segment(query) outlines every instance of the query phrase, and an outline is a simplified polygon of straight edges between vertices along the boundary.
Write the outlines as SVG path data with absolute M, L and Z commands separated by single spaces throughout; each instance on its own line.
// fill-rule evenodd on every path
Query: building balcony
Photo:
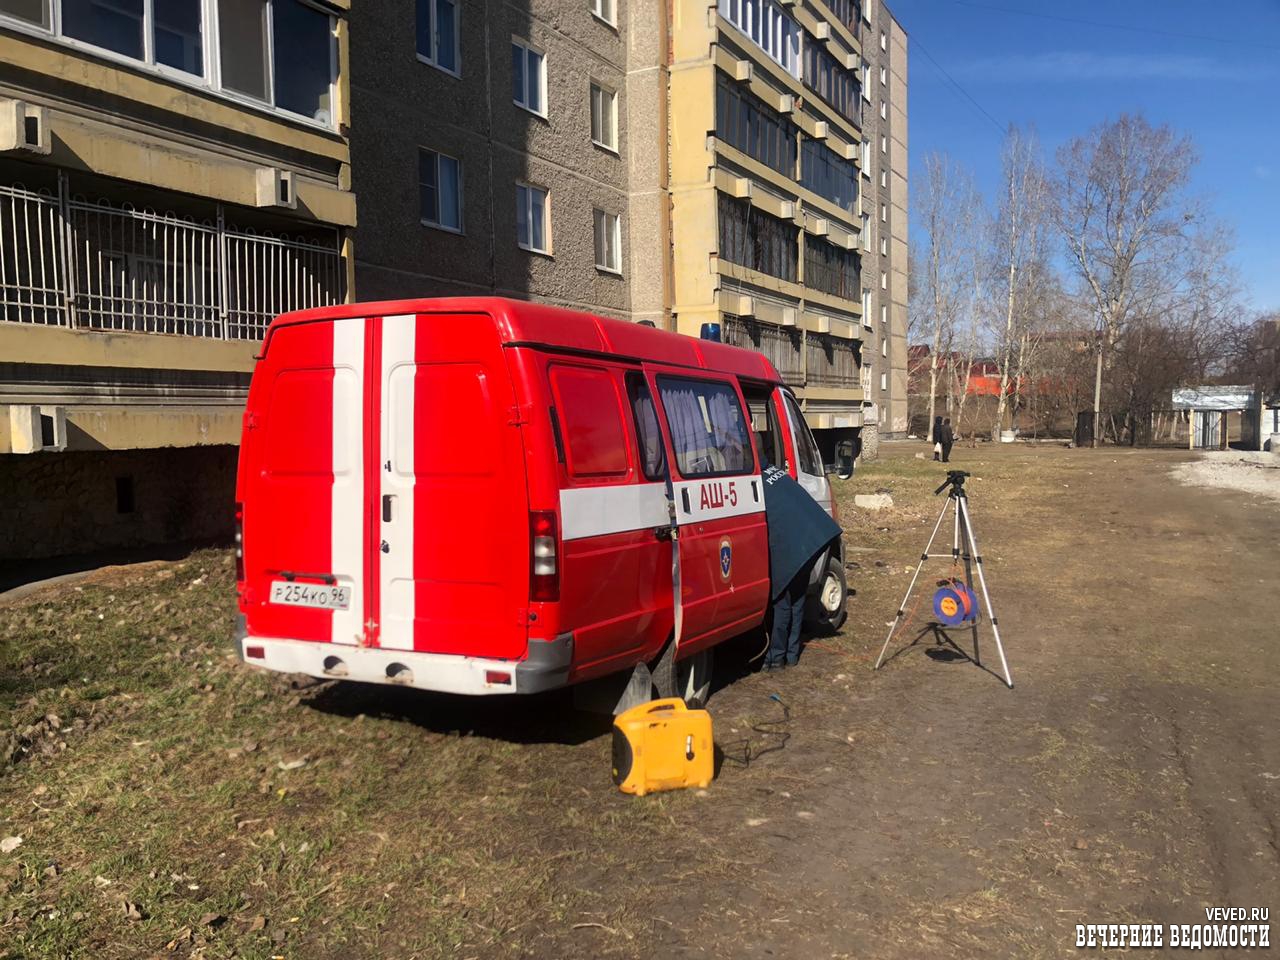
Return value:
M 66 177 L 58 177 L 56 191 L 36 191 L 17 185 L 0 188 L 0 321 L 71 329 L 174 335 L 225 340 L 259 341 L 272 318 L 282 312 L 341 303 L 345 297 L 346 273 L 337 230 L 321 227 L 300 236 L 236 227 L 227 221 L 236 215 L 221 204 L 209 205 L 207 220 L 191 218 L 73 195 Z
M 754 317 L 726 316 L 722 320 L 724 342 L 760 352 L 771 362 L 784 382 L 804 394 L 813 393 L 829 400 L 861 401 L 863 393 L 862 378 L 860 372 L 861 342 L 817 332 L 798 326 L 780 326 Z

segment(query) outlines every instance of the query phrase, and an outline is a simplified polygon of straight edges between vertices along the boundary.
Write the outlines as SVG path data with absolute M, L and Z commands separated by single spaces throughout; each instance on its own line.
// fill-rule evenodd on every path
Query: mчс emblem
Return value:
M 721 540 L 719 548 L 719 557 L 720 573 L 723 580 L 727 581 L 730 579 L 732 566 L 732 546 L 730 538 L 726 537 Z

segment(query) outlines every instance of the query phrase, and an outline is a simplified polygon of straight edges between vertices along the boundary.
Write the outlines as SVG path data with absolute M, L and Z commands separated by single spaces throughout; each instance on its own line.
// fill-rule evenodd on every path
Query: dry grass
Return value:
M 744 766 L 727 760 L 712 790 L 627 799 L 610 787 L 608 722 L 573 712 L 569 697 L 464 700 L 383 688 L 304 687 L 239 665 L 230 651 L 234 596 L 229 555 L 216 550 L 35 595 L 0 609 L 0 838 L 22 837 L 22 845 L 0 857 L 0 960 L 182 958 L 641 957 L 701 947 L 708 956 L 740 956 L 745 946 L 811 956 L 1059 955 L 1076 920 L 1153 919 L 1147 905 L 1205 898 L 1213 881 L 1200 860 L 1231 834 L 1205 838 L 1223 803 L 1204 784 L 1231 783 L 1232 814 L 1266 804 L 1270 783 L 1214 764 L 1224 752 L 1272 749 L 1252 736 L 1274 690 L 1274 646 L 1220 601 L 1251 560 L 1227 554 L 1223 569 L 1188 581 L 1187 562 L 1220 535 L 1220 524 L 1196 530 L 1154 498 L 1124 500 L 1129 487 L 1151 481 L 1151 462 L 1143 457 L 959 448 L 956 468 L 971 470 L 970 501 L 1019 688 L 1013 692 L 968 664 L 939 664 L 913 650 L 876 676 L 869 669 L 939 510 L 942 466 L 904 456 L 881 460 L 836 486 L 849 546 L 850 624 L 809 647 L 797 672 L 735 675 L 711 700 L 718 743 L 729 753 L 761 750 L 791 735 L 784 748 Z M 896 506 L 879 514 L 852 509 L 854 493 L 889 490 Z M 1133 585 L 1178 592 L 1177 614 L 1155 611 Z M 792 722 L 768 727 L 782 716 L 774 691 L 790 706 Z M 1259 752 L 1257 770 L 1280 769 Z M 1207 631 L 1225 635 L 1206 652 Z M 1260 534 L 1245 526 L 1232 544 Z

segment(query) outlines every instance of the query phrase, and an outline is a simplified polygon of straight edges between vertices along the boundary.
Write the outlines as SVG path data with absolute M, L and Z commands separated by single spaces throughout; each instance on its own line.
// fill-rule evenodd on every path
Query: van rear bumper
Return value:
M 566 686 L 573 654 L 572 633 L 550 641 L 530 640 L 528 655 L 524 661 L 516 661 L 343 645 L 321 642 L 246 636 L 240 621 L 237 625 L 236 652 L 250 666 L 286 673 L 301 673 L 321 679 L 338 679 L 409 687 L 430 691 L 468 695 L 534 693 Z M 503 675 L 510 681 L 498 682 Z

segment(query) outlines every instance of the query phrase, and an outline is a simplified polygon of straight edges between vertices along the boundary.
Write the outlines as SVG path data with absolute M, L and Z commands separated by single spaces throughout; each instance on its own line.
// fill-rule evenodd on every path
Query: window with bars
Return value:
M 850 213 L 856 209 L 858 202 L 858 174 L 853 163 L 840 157 L 821 141 L 805 138 L 801 150 L 801 184 Z
M 860 257 L 858 253 L 840 248 L 822 239 L 806 235 L 805 242 L 805 286 L 840 298 L 857 301 L 861 296 Z
M 207 219 L 194 219 L 105 200 L 87 200 L 72 193 L 69 183 L 60 177 L 56 195 L 0 184 L 0 279 L 0 321 L 224 339 L 260 339 L 272 317 L 287 311 L 339 304 L 344 298 L 345 268 L 337 232 L 325 229 L 306 236 L 284 236 L 228 226 L 222 205 L 207 210 Z
M 753 95 L 732 85 L 723 75 L 718 75 L 716 111 L 716 136 L 725 142 L 776 171 L 789 177 L 794 176 L 796 161 L 796 126 Z
M 847 69 L 832 56 L 821 43 L 807 36 L 803 50 L 803 82 L 825 102 L 848 120 L 860 126 L 862 121 L 860 84 L 855 73 Z
M 781 327 L 751 318 L 725 315 L 722 322 L 724 342 L 736 346 L 756 350 L 768 358 L 778 372 L 784 383 L 791 385 L 801 385 L 804 380 L 804 368 L 801 331 L 793 327 Z
M 795 282 L 797 273 L 797 227 L 752 207 L 748 201 L 718 193 L 719 256 L 729 261 L 783 280 Z
M 860 383 L 860 359 L 857 341 L 840 338 L 825 334 L 808 333 L 806 337 L 807 382 L 819 385 L 853 387 Z

